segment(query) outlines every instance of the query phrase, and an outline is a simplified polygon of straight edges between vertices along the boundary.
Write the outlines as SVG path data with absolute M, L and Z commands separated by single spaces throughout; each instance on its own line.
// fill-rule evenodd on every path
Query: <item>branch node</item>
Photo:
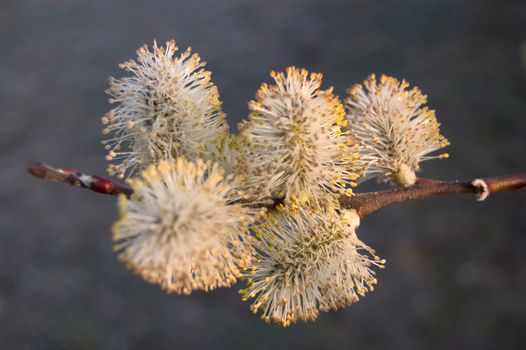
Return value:
M 471 184 L 476 190 L 476 200 L 479 201 L 483 201 L 489 196 L 491 192 L 489 187 L 487 183 L 482 179 L 475 179 Z

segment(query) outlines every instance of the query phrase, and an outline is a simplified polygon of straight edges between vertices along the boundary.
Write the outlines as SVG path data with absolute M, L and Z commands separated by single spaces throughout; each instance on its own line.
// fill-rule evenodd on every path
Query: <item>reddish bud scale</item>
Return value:
M 114 194 L 116 190 L 116 186 L 115 185 L 111 180 L 103 178 L 97 176 L 93 176 L 93 180 L 90 185 L 89 188 L 96 192 L 108 194 Z

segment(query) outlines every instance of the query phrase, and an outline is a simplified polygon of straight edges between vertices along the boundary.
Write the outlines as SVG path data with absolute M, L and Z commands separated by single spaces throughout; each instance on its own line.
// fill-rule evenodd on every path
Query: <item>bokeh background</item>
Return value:
M 104 93 L 109 75 L 121 75 L 116 64 L 135 56 L 135 50 L 143 44 L 175 38 L 183 49 L 190 45 L 206 60 L 221 93 L 232 126 L 247 115 L 247 103 L 271 70 L 296 65 L 324 73 L 325 84 L 344 96 L 345 89 L 372 72 L 392 74 L 422 88 L 429 96 L 430 106 L 437 110 L 443 133 L 451 140 L 450 159 L 425 163 L 423 175 L 444 179 L 460 179 L 525 171 L 526 138 L 526 1 L 496 0 L 315 1 L 311 0 L 248 1 L 244 0 L 141 1 L 67 0 L 0 0 L 0 349 L 380 349 L 384 348 L 469 349 L 519 348 L 526 340 L 526 191 L 501 193 L 480 204 L 467 194 L 386 208 L 365 219 L 360 229 L 361 237 L 389 261 L 385 270 L 380 271 L 377 290 L 346 310 L 321 315 L 316 322 L 283 329 L 263 323 L 241 302 L 236 288 L 186 296 L 167 295 L 154 285 L 148 285 L 118 262 L 112 250 L 109 230 L 117 215 L 115 199 L 30 177 L 25 171 L 26 165 L 41 161 L 103 175 L 106 164 L 101 141 L 100 117 L 110 108 Z

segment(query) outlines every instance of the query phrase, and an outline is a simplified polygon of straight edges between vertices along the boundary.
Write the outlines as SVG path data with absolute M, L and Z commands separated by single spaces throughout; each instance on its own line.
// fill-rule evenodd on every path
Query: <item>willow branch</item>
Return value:
M 464 181 L 441 181 L 421 178 L 411 187 L 378 192 L 372 192 L 360 194 L 351 197 L 343 196 L 339 199 L 342 207 L 356 209 L 362 218 L 385 206 L 397 203 L 460 193 L 471 193 L 476 195 L 477 200 L 483 201 L 491 194 L 506 190 L 515 190 L 526 186 L 526 173 L 513 175 L 482 178 Z
M 392 204 L 460 193 L 471 193 L 476 195 L 477 200 L 481 201 L 486 199 L 491 194 L 506 190 L 515 190 L 526 186 L 526 173 L 506 176 L 489 177 L 463 181 L 442 181 L 420 178 L 410 187 L 384 191 L 363 193 L 352 196 L 340 196 L 340 203 L 343 208 L 355 209 L 362 218 L 381 208 Z M 28 168 L 29 173 L 40 178 L 76 186 L 100 193 L 111 195 L 123 194 L 129 197 L 134 192 L 131 187 L 117 183 L 112 180 L 103 177 L 85 174 L 73 168 L 54 168 L 45 164 L 37 164 Z M 273 198 L 274 205 L 281 203 L 282 199 Z
M 131 187 L 117 183 L 112 180 L 103 177 L 85 174 L 74 168 L 55 168 L 43 163 L 39 163 L 29 167 L 28 172 L 32 175 L 39 178 L 67 184 L 77 187 L 88 189 L 95 192 L 110 195 L 115 195 L 124 194 L 129 197 L 133 192 Z

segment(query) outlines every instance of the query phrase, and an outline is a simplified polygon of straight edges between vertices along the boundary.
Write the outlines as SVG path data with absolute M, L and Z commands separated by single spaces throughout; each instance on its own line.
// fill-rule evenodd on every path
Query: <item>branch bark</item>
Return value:
M 27 169 L 30 174 L 36 177 L 46 180 L 54 181 L 71 185 L 77 187 L 88 189 L 95 192 L 110 195 L 116 195 L 123 194 L 129 197 L 133 193 L 133 189 L 131 187 L 117 183 L 109 179 L 98 176 L 85 174 L 74 168 L 55 168 L 43 163 L 39 163 L 29 167 Z
M 397 203 L 460 193 L 473 193 L 479 201 L 484 200 L 491 194 L 506 190 L 515 190 L 526 186 L 526 173 L 512 175 L 482 178 L 478 179 L 463 181 L 441 181 L 421 178 L 411 187 L 378 192 L 373 192 L 358 194 L 352 197 L 344 196 L 340 197 L 340 202 L 343 207 L 356 209 L 362 218 L 385 206 Z
M 411 187 L 375 192 L 362 193 L 351 196 L 340 196 L 341 207 L 356 210 L 361 218 L 366 216 L 385 206 L 397 203 L 460 193 L 471 193 L 476 195 L 477 200 L 484 200 L 491 194 L 507 190 L 515 190 L 526 186 L 526 173 L 512 175 L 481 178 L 464 181 L 443 181 L 421 178 Z M 103 177 L 85 174 L 73 168 L 57 168 L 41 163 L 29 167 L 28 170 L 31 175 L 47 180 L 55 181 L 91 190 L 100 193 L 111 195 L 125 194 L 129 198 L 133 193 L 133 189 L 129 186 L 117 183 L 112 180 Z M 273 199 L 275 205 L 283 201 L 279 199 Z

